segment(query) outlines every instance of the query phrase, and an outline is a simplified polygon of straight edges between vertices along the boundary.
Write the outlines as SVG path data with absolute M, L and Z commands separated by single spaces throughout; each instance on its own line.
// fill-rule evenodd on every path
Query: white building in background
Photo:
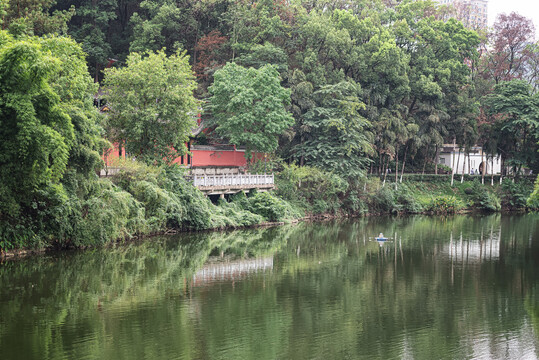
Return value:
M 452 144 L 444 144 L 439 154 L 438 163 L 445 165 L 451 168 L 455 174 L 462 174 L 464 169 L 464 174 L 476 174 L 480 174 L 484 167 L 485 169 L 485 174 L 501 174 L 501 157 L 496 155 L 493 159 L 489 154 L 483 152 L 482 147 L 478 146 L 472 147 L 469 154 L 463 150 L 459 150 L 458 145 Z
M 466 27 L 474 29 L 486 29 L 488 25 L 488 0 L 434 0 L 441 5 L 447 5 L 452 7 L 452 12 L 449 16 L 461 21 Z

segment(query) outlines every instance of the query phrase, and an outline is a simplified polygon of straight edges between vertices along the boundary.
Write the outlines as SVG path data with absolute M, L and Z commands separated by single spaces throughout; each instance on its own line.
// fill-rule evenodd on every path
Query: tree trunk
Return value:
M 491 186 L 493 186 L 494 182 L 494 155 L 492 155 L 491 160 Z
M 395 163 L 395 190 L 397 190 L 398 176 L 399 171 L 398 170 L 398 145 L 396 146 Z
M 452 167 L 454 166 L 450 167 L 452 168 L 451 185 L 452 187 L 454 183 L 454 176 L 457 171 L 458 171 L 458 167 L 460 159 L 460 149 L 459 147 L 459 152 L 458 154 L 456 166 Z M 453 162 L 452 166 L 454 163 L 454 152 L 453 155 Z M 453 170 L 454 169 L 456 170 Z
M 387 156 L 387 161 L 386 161 L 384 174 L 383 181 L 383 186 L 385 186 L 386 178 L 388 170 L 389 162 L 389 156 Z
M 483 147 L 481 147 L 481 163 L 479 166 L 479 167 L 483 166 L 484 167 L 480 170 L 481 172 L 481 184 L 484 185 L 485 185 L 485 170 L 487 169 L 487 165 L 485 163 L 484 158 L 485 152 L 483 151 Z
M 502 180 L 504 175 L 505 165 L 505 160 L 503 154 L 501 156 L 501 163 L 500 180 L 500 185 L 502 184 Z
M 193 51 L 193 68 L 196 64 L 197 60 L 197 49 L 199 33 L 199 24 L 197 20 L 196 25 L 196 34 L 194 46 Z
M 425 168 L 428 160 L 428 156 L 430 144 L 427 145 L 427 146 L 425 158 L 424 164 L 422 172 L 422 175 L 426 174 L 425 173 Z
M 400 183 L 402 183 L 404 171 L 405 169 L 406 159 L 408 147 L 408 143 L 405 148 L 405 151 L 403 161 L 401 172 L 400 181 Z
M 468 169 L 471 174 L 472 169 L 471 168 L 471 163 L 470 154 L 468 151 Z
M 438 163 L 439 149 L 438 144 L 436 144 L 435 157 L 435 175 L 438 175 Z
M 461 177 L 461 183 L 463 183 L 465 171 L 466 159 L 466 154 L 463 154 L 463 165 Z
M 501 171 L 500 171 L 502 176 L 506 175 L 505 174 L 505 160 L 503 154 L 501 156 Z

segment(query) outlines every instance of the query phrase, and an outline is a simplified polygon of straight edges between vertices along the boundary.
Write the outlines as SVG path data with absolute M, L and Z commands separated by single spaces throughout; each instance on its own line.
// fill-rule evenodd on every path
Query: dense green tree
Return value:
M 61 99 L 59 106 L 70 117 L 74 132 L 73 144 L 69 155 L 68 168 L 74 169 L 77 173 L 86 177 L 92 176 L 101 163 L 100 153 L 105 146 L 105 140 L 103 139 L 102 116 L 94 105 L 93 100 L 99 84 L 94 83 L 89 75 L 86 67 L 85 54 L 81 46 L 69 38 L 61 37 L 48 37 L 41 40 L 42 49 L 49 51 L 59 60 L 61 65 L 50 75 L 49 80 L 51 88 Z
M 494 87 L 494 92 L 485 99 L 488 115 L 495 118 L 491 129 L 490 134 L 496 137 L 499 149 L 507 165 L 511 165 L 517 174 L 522 166 L 530 166 L 537 170 L 539 165 L 536 163 L 537 143 L 539 136 L 539 95 L 532 92 L 532 87 L 528 82 L 520 80 L 503 82 Z
M 89 194 L 95 195 L 95 171 L 101 160 L 98 152 L 103 148 L 98 111 L 93 105 L 93 96 L 98 89 L 87 72 L 84 53 L 79 45 L 69 38 L 48 36 L 44 38 L 28 37 L 13 38 L 4 31 L 0 31 L 0 139 L 0 250 L 11 247 L 51 245 L 53 241 L 67 241 L 74 236 L 84 214 L 88 215 L 88 207 L 84 207 L 83 202 Z
M 61 66 L 60 60 L 44 47 L 38 39 L 32 38 L 15 40 L 3 31 L 0 34 L 0 105 L 0 198 L 0 214 L 18 215 L 21 204 L 27 205 L 31 202 L 34 191 L 45 186 L 58 184 L 66 168 L 69 156 L 69 151 L 74 141 L 74 129 L 70 118 L 61 104 L 61 99 L 50 83 L 51 76 L 57 72 Z
M 458 119 L 455 109 L 471 111 L 466 117 L 473 116 L 473 107 L 468 106 L 470 93 L 462 90 L 471 85 L 470 69 L 467 64 L 477 57 L 478 36 L 474 31 L 466 29 L 461 23 L 453 19 L 444 22 L 426 14 L 432 14 L 432 1 L 421 1 L 415 2 L 405 1 L 397 7 L 397 16 L 399 20 L 395 27 L 395 33 L 398 45 L 403 48 L 410 57 L 410 63 L 408 74 L 410 85 L 410 93 L 403 103 L 407 106 L 407 113 L 419 127 L 418 135 L 422 142 L 426 160 L 434 158 L 428 155 L 434 150 L 435 165 L 437 164 L 438 152 L 444 140 L 453 140 L 457 135 L 452 131 L 459 128 L 452 123 Z
M 133 26 L 133 39 L 130 47 L 130 51 L 140 52 L 149 51 L 156 51 L 166 47 L 168 55 L 179 49 L 187 49 L 192 50 L 197 33 L 198 25 L 196 20 L 193 15 L 193 9 L 189 1 L 178 3 L 174 1 L 145 0 L 140 3 L 141 11 L 133 15 L 131 19 Z
M 278 136 L 293 124 L 293 119 L 290 113 L 285 109 L 285 105 L 290 104 L 290 90 L 285 89 L 281 86 L 277 70 L 272 65 L 265 65 L 259 69 L 245 68 L 234 63 L 229 63 L 215 73 L 215 80 L 209 91 L 211 95 L 210 102 L 213 118 L 212 123 L 215 127 L 215 131 L 226 138 L 233 144 L 246 147 L 246 158 L 251 159 L 253 151 L 266 152 L 272 152 L 276 150 L 278 143 Z
M 63 10 L 51 10 L 56 0 L 2 0 L 0 3 L 0 24 L 2 29 L 9 29 L 12 33 L 17 35 L 21 34 L 36 35 L 40 36 L 45 34 L 56 33 L 67 34 L 67 25 L 75 11 L 74 6 L 70 6 Z
M 114 57 L 108 35 L 111 22 L 117 17 L 116 12 L 117 4 L 117 0 L 93 0 L 91 1 L 80 1 L 76 3 L 76 14 L 71 23 L 70 29 L 70 33 L 78 42 L 82 43 L 83 49 L 88 55 L 87 59 L 91 73 L 97 82 L 100 78 L 99 74 L 106 64 L 108 59 Z
M 315 106 L 304 115 L 304 126 L 310 129 L 308 138 L 296 148 L 297 156 L 303 157 L 306 163 L 330 171 L 335 172 L 342 176 L 355 178 L 364 174 L 365 165 L 368 163 L 367 156 L 372 150 L 371 145 L 371 135 L 368 121 L 358 113 L 366 105 L 360 101 L 360 87 L 352 82 L 344 82 L 333 85 L 326 85 L 314 93 Z
M 188 139 L 191 129 L 195 126 L 194 119 L 198 111 L 198 103 L 193 94 L 196 84 L 185 52 L 180 52 L 167 56 L 164 50 L 142 54 L 133 53 L 128 56 L 125 67 L 106 69 L 104 83 L 110 110 L 107 123 L 108 137 L 112 142 L 126 142 L 126 150 L 132 155 L 145 162 L 152 164 L 169 163 L 186 151 L 185 143 Z

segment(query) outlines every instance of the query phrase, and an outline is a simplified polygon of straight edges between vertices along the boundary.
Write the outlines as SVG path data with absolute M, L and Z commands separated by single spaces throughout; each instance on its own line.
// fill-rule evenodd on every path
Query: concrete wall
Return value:
M 464 164 L 464 173 L 469 175 L 472 168 L 476 174 L 479 173 L 480 165 L 482 160 L 486 163 L 486 170 L 485 174 L 501 174 L 501 159 L 499 156 L 492 159 L 485 154 L 482 159 L 480 149 L 478 152 L 469 154 L 469 163 L 468 160 L 468 155 L 465 153 L 456 151 L 453 160 L 453 153 L 441 153 L 438 160 L 438 163 L 448 166 L 453 169 L 454 174 L 462 174 Z M 458 165 L 458 169 L 456 169 L 457 163 Z

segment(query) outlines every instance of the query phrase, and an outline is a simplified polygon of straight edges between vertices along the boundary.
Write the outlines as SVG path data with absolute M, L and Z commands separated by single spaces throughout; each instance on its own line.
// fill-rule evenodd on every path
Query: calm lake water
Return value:
M 223 233 L 185 234 L 173 237 L 155 238 L 112 248 L 40 256 L 0 264 L 0 359 L 398 359 L 537 359 L 539 355 L 539 215 L 507 216 L 485 216 L 379 218 L 297 225 Z M 391 239 L 380 244 L 372 238 L 381 231 Z

